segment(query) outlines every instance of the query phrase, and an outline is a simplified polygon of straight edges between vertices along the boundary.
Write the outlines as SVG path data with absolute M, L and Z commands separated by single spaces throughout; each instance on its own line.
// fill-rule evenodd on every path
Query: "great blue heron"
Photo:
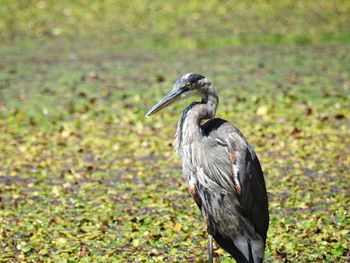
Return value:
M 201 102 L 193 102 L 186 107 L 179 121 L 175 137 L 175 149 L 182 158 L 183 175 L 189 184 L 189 191 L 199 208 L 204 218 L 207 227 L 209 254 L 209 262 L 213 262 L 212 236 L 222 248 L 228 252 L 239 262 L 262 262 L 264 256 L 265 244 L 269 222 L 268 202 L 266 188 L 263 173 L 258 159 L 252 147 L 247 141 L 241 132 L 232 124 L 225 120 L 218 118 L 214 118 L 218 103 L 218 96 L 211 82 L 201 74 L 188 73 L 181 77 L 174 85 L 170 93 L 154 106 L 150 110 L 146 115 L 149 116 L 155 113 L 174 102 L 192 95 L 201 95 Z

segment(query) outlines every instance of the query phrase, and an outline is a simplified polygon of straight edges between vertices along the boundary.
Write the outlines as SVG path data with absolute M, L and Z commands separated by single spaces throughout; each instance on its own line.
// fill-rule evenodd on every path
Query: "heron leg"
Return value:
M 208 235 L 208 251 L 209 259 L 209 263 L 213 263 L 213 244 L 212 237 L 209 233 Z

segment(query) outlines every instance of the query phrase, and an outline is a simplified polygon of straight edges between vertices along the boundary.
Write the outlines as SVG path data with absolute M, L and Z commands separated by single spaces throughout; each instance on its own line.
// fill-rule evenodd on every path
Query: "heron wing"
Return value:
M 218 147 L 214 147 L 214 159 L 213 163 L 220 162 L 231 168 L 220 168 L 221 174 L 215 177 L 211 177 L 218 185 L 222 185 L 226 190 L 234 193 L 239 202 L 238 211 L 246 218 L 247 218 L 258 234 L 262 237 L 265 243 L 269 221 L 268 204 L 265 182 L 260 163 L 251 145 L 246 140 L 242 133 L 232 124 L 222 119 L 212 119 L 201 126 L 204 134 L 211 143 L 216 143 Z M 231 184 L 226 183 L 229 177 L 231 181 Z M 234 186 L 229 190 L 230 185 Z M 207 174 L 211 173 L 208 170 Z
M 257 157 L 250 147 L 247 147 L 245 154 L 245 167 L 241 167 L 244 169 L 239 170 L 239 175 L 242 179 L 241 180 L 241 188 L 240 203 L 242 207 L 242 214 L 252 223 L 256 230 L 265 242 L 269 223 L 268 201 L 264 177 L 263 174 L 260 163 Z

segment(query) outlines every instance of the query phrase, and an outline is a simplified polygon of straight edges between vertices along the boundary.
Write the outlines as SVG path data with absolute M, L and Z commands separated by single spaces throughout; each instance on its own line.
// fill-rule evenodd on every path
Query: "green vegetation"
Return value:
M 265 44 L 295 43 L 300 44 L 350 40 L 349 28 L 350 2 L 345 0 L 330 1 L 326 0 L 298 1 L 292 0 L 270 1 L 265 0 L 259 1 L 244 0 L 230 1 L 209 0 L 204 3 L 200 1 L 181 2 L 173 0 L 163 1 L 159 0 L 153 1 L 131 0 L 127 1 L 117 0 L 93 1 L 89 0 L 67 1 L 53 1 L 22 0 L 12 1 L 0 0 L 0 37 L 11 40 L 29 37 L 38 37 L 53 38 L 58 36 L 72 38 L 93 37 L 110 42 L 127 45 L 134 44 L 143 46 L 200 48 L 219 47 L 256 43 Z
M 234 4 L 211 1 L 204 5 L 196 0 L 185 6 L 173 1 L 129 1 L 125 4 L 112 1 L 0 1 L 0 35 L 4 41 L 0 47 L 0 262 L 122 262 L 207 261 L 206 238 L 203 221 L 182 177 L 178 159 L 172 148 L 172 139 L 181 110 L 189 101 L 181 103 L 151 118 L 144 118 L 145 112 L 169 90 L 176 79 L 185 72 L 199 72 L 210 78 L 218 89 L 221 99 L 217 114 L 235 123 L 255 147 L 264 168 L 269 195 L 271 220 L 266 253 L 267 261 L 296 262 L 346 262 L 350 257 L 349 175 L 350 161 L 350 88 L 349 1 L 279 1 L 273 5 L 266 1 L 238 1 Z M 230 258 L 222 249 L 216 249 L 216 257 L 223 262 L 230 262 Z

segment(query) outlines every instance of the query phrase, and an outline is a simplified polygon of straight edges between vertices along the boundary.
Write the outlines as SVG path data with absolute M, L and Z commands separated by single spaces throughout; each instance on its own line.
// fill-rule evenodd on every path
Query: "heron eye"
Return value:
M 191 87 L 191 83 L 188 83 L 183 87 L 189 89 Z

